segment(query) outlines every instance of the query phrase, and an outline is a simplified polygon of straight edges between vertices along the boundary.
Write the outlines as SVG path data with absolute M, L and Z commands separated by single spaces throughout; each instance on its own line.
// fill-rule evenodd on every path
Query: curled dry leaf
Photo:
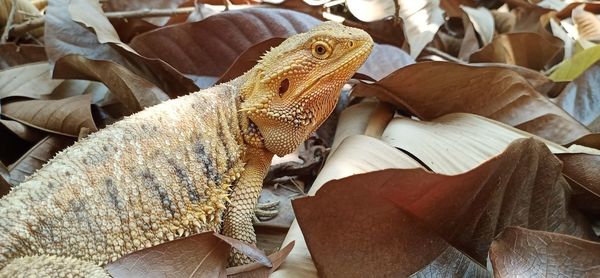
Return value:
M 563 44 L 562 40 L 553 37 L 551 38 L 545 37 L 537 33 L 511 33 L 509 34 L 502 34 L 495 37 L 490 43 L 471 55 L 469 61 L 474 63 L 481 62 L 491 62 L 512 64 L 521 66 L 536 70 L 541 70 L 553 64 L 551 64 L 558 56 L 562 57 L 563 53 Z
M 469 259 L 463 254 L 448 249 L 455 249 L 432 230 L 409 214 L 364 185 L 366 181 L 358 183 L 346 179 L 328 182 L 315 196 L 293 200 L 294 210 L 307 242 L 312 257 L 320 277 L 408 277 L 425 267 L 425 273 L 434 276 L 441 276 L 450 270 L 449 276 L 486 276 L 486 269 Z M 386 182 L 388 177 L 371 177 L 367 183 L 377 185 Z M 438 262 L 436 258 L 444 256 L 447 252 L 455 253 L 455 257 Z M 426 268 L 430 263 L 442 265 L 438 268 Z M 352 176 L 360 177 L 365 175 Z
M 600 176 L 597 174 L 600 173 L 600 155 L 595 155 L 579 153 L 568 154 L 567 153 L 557 155 L 564 165 L 563 169 L 563 173 L 568 181 L 574 189 L 573 196 L 573 202 L 575 206 L 582 210 L 592 213 L 596 215 L 600 215 Z
M 462 21 L 464 28 L 464 35 L 462 40 L 460 46 L 457 57 L 462 60 L 467 61 L 471 54 L 472 54 L 479 50 L 480 48 L 479 40 L 476 33 L 474 25 L 469 19 L 469 18 L 465 13 L 462 17 Z
M 494 277 L 513 277 L 517 276 L 530 277 L 566 276 L 573 277 L 595 277 L 600 276 L 600 244 L 566 235 L 541 231 L 537 231 L 514 227 L 509 227 L 493 242 L 490 251 L 490 258 L 494 271 Z
M 207 232 L 171 241 L 135 252 L 127 255 L 113 262 L 104 267 L 112 277 L 226 277 L 226 271 L 227 259 L 230 248 L 229 244 L 214 236 L 212 232 Z
M 168 99 L 168 96 L 160 89 L 150 82 L 139 76 L 133 73 L 121 65 L 114 62 L 101 60 L 91 60 L 79 55 L 66 55 L 57 60 L 54 72 L 54 76 L 58 78 L 73 78 L 94 80 L 102 82 L 108 87 L 113 95 L 132 113 L 142 110 L 142 108 L 154 105 Z
M 52 80 L 50 69 L 48 63 L 36 63 L 25 65 L 17 66 L 0 72 L 0 99 L 16 96 L 38 99 L 45 95 L 51 94 L 60 84 L 61 80 Z
M 394 115 L 395 110 L 392 106 L 391 108 L 384 103 L 376 101 L 362 101 L 343 110 L 340 116 L 331 148 L 330 154 L 334 152 L 341 143 L 347 138 L 354 135 L 367 135 L 376 138 L 380 138 L 385 128 Z
M 298 12 L 278 9 L 253 8 L 217 14 L 198 22 L 180 24 L 158 29 L 138 36 L 131 41 L 131 46 L 142 55 L 162 59 L 185 74 L 200 76 L 222 76 L 239 55 L 253 45 L 274 37 L 288 37 L 297 33 L 302 32 L 319 23 L 319 20 Z M 204 43 L 209 40 L 212 43 Z
M 485 263 L 489 247 L 494 237 L 507 226 L 519 226 L 580 236 L 590 236 L 589 224 L 583 221 L 581 216 L 569 209 L 568 184 L 560 174 L 561 162 L 553 156 L 543 144 L 532 139 L 515 141 L 502 153 L 468 172 L 453 176 L 434 174 L 419 169 L 387 170 L 357 175 L 325 184 L 314 197 L 309 197 L 293 201 L 295 212 L 318 270 L 320 274 L 341 272 L 356 276 L 386 270 L 401 276 L 405 276 L 433 262 L 447 247 L 440 248 L 439 243 L 454 246 L 459 250 L 481 264 Z M 407 214 L 426 224 L 427 229 L 417 230 L 423 227 L 411 220 Z M 450 263 L 436 269 L 454 269 Z M 454 258 L 454 262 L 465 259 L 459 256 Z M 420 251 L 409 252 L 410 247 Z M 416 242 L 420 243 L 418 247 L 411 246 Z
M 382 169 L 399 168 L 416 168 L 420 167 L 419 163 L 406 154 L 383 142 L 372 137 L 361 135 L 355 135 L 346 137 L 340 137 L 341 142 L 335 151 L 331 153 L 323 168 L 309 191 L 309 195 L 313 195 L 327 182 L 333 179 L 338 179 L 358 174 Z M 270 277 L 279 278 L 291 277 L 289 275 L 301 275 L 301 277 L 317 277 L 317 272 L 306 246 L 305 237 L 301 232 L 296 219 L 291 226 L 283 244 L 296 240 L 296 245 L 286 260 L 286 262 L 279 270 L 274 272 Z M 371 113 L 365 113 L 362 120 L 356 117 L 346 118 L 346 120 L 341 119 L 349 126 L 354 121 L 368 122 Z M 341 132 L 337 131 L 336 137 Z M 351 115 L 355 113 L 349 113 L 346 115 Z
M 25 178 L 31 175 L 40 168 L 58 152 L 69 146 L 75 142 L 74 138 L 54 134 L 50 134 L 41 140 L 14 163 L 9 166 L 10 182 L 13 186 L 17 186 L 19 183 L 23 182 Z
M 274 266 L 268 268 L 263 265 L 259 263 L 254 263 L 246 265 L 234 267 L 227 268 L 227 274 L 228 278 L 266 278 L 281 265 L 292 250 L 296 242 L 293 241 L 280 250 L 268 256 L 272 262 Z
M 578 33 L 580 38 L 591 41 L 600 41 L 600 20 L 594 14 L 584 10 L 585 4 L 582 4 L 573 9 L 571 17 L 577 28 Z
M 24 64 L 31 63 L 46 61 L 47 59 L 44 47 L 36 45 L 17 45 L 14 43 L 6 43 L 0 45 L 0 70 L 4 70 L 12 67 Z
M 4 26 L 6 22 L 12 8 L 12 3 L 16 1 L 16 7 L 17 11 L 14 15 L 13 22 L 15 24 L 22 23 L 27 21 L 34 17 L 42 16 L 41 12 L 28 0 L 19 0 L 15 1 L 9 0 L 0 1 L 0 22 L 3 28 L 0 29 L 0 31 L 4 31 Z M 42 35 L 44 30 L 40 27 L 39 27 L 27 32 L 35 37 L 38 37 Z
M 141 56 L 127 45 L 121 42 L 114 28 L 106 18 L 98 5 L 94 2 L 80 0 L 71 2 L 63 0 L 50 1 L 45 18 L 45 43 L 46 51 L 51 62 L 55 62 L 62 57 L 68 55 L 80 55 L 88 59 L 114 62 L 147 80 L 164 90 L 169 96 L 174 97 L 198 90 L 198 88 L 194 83 L 171 66 L 159 59 L 152 59 Z M 81 74 L 60 68 L 61 65 L 55 65 L 56 69 L 62 73 L 61 78 L 80 78 Z M 83 26 L 89 26 L 89 29 Z
M 213 233 L 214 236 L 222 240 L 250 258 L 263 265 L 268 267 L 272 267 L 273 265 L 269 258 L 265 255 L 263 251 L 259 250 L 257 247 L 233 238 L 218 234 L 219 233 Z
M 416 58 L 421 52 L 433 39 L 439 28 L 444 22 L 443 11 L 440 7 L 440 0 L 393 0 L 398 2 L 399 8 L 398 15 L 403 19 L 405 35 L 410 47 L 410 56 Z M 380 0 L 376 1 L 354 0 L 350 0 L 346 2 L 347 7 L 353 15 L 361 21 L 370 22 L 380 20 L 396 14 L 395 5 L 392 1 Z M 396 26 L 398 29 L 402 26 Z
M 498 33 L 502 34 L 503 33 L 507 33 L 513 30 L 517 19 L 515 14 L 509 12 L 505 12 L 494 10 L 491 11 L 495 24 L 495 29 Z
M 380 139 L 395 147 L 408 152 L 416 157 L 425 165 L 434 172 L 444 174 L 458 174 L 469 170 L 504 151 L 512 142 L 518 139 L 533 137 L 533 135 L 492 120 L 471 114 L 455 113 L 445 115 L 430 121 L 419 121 L 401 117 L 394 118 L 387 126 Z M 567 153 L 568 149 L 549 141 L 544 141 L 553 153 Z M 445 150 L 440 153 L 440 149 Z
M 475 29 L 480 36 L 484 45 L 491 43 L 494 35 L 494 18 L 491 12 L 487 9 L 483 7 L 474 8 L 463 6 L 462 9 L 467 15 L 469 19 L 473 25 Z
M 91 131 L 97 131 L 97 128 L 92 117 L 91 110 L 91 102 L 92 96 L 88 94 L 86 95 L 76 96 L 58 100 L 22 100 L 3 103 L 1 109 L 1 115 L 32 127 L 56 134 L 74 137 L 77 137 L 82 127 L 88 128 Z
M 364 30 L 378 43 L 394 45 L 394 46 L 401 47 L 405 46 L 405 32 L 400 24 L 402 22 L 398 22 L 392 18 L 384 19 L 372 22 L 365 22 L 348 20 L 344 20 L 343 24 L 352 27 L 359 28 Z
M 394 46 L 382 44 L 376 44 L 373 49 L 370 55 L 363 65 L 357 70 L 357 73 L 361 73 L 367 75 L 375 80 L 379 80 L 398 69 L 416 62 L 410 55 L 400 48 Z
M 109 90 L 100 83 L 83 80 L 68 80 L 52 79 L 51 68 L 47 62 L 42 63 L 36 63 L 17 66 L 0 72 L 0 99 L 12 97 L 22 97 L 34 99 L 55 100 L 88 93 L 94 95 L 94 104 L 104 97 Z
M 407 66 L 398 70 L 379 81 L 372 84 L 359 84 L 354 91 L 358 96 L 376 96 L 401 108 L 424 120 L 430 120 L 445 114 L 457 112 L 463 112 L 476 114 L 502 122 L 512 126 L 516 126 L 525 122 L 533 121 L 545 115 L 556 115 L 561 120 L 552 126 L 533 126 L 538 129 L 529 129 L 524 131 L 540 135 L 549 140 L 562 144 L 566 144 L 590 133 L 585 127 L 532 88 L 530 84 L 522 77 L 511 70 L 494 67 L 475 67 L 443 62 L 425 62 Z

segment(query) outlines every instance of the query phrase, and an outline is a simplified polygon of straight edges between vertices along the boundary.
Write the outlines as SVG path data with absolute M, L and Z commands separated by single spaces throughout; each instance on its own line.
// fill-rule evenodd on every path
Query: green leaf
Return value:
M 575 79 L 587 69 L 595 63 L 600 60 L 600 45 L 599 45 L 584 50 L 576 54 L 570 59 L 564 61 L 558 66 L 557 70 L 550 75 L 550 79 L 556 82 L 560 82 L 571 81 Z

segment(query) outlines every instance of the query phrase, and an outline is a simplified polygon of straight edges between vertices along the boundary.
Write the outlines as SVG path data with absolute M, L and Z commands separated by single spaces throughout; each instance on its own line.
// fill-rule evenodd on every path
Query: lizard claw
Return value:
M 272 202 L 258 203 L 254 211 L 255 213 L 253 220 L 255 223 L 259 223 L 262 221 L 267 221 L 277 216 L 279 212 L 277 208 L 279 205 L 279 201 L 270 201 Z

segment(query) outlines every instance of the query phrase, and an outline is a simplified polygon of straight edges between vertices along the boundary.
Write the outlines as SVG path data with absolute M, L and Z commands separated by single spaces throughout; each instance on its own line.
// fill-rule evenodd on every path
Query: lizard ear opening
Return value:
M 286 77 L 286 79 L 282 80 L 280 84 L 279 91 L 279 96 L 281 97 L 289 88 L 289 81 Z

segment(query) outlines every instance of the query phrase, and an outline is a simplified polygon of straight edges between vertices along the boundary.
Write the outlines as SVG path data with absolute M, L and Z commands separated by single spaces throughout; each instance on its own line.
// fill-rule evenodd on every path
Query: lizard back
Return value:
M 229 85 L 220 85 L 154 106 L 116 123 L 84 139 L 57 155 L 40 170 L 0 200 L 0 269 L 13 258 L 31 255 L 51 255 L 68 256 L 102 264 L 115 260 L 125 254 L 183 236 L 210 230 L 219 231 L 231 184 L 236 180 L 243 168 L 242 156 L 244 151 L 237 115 L 236 88 Z

